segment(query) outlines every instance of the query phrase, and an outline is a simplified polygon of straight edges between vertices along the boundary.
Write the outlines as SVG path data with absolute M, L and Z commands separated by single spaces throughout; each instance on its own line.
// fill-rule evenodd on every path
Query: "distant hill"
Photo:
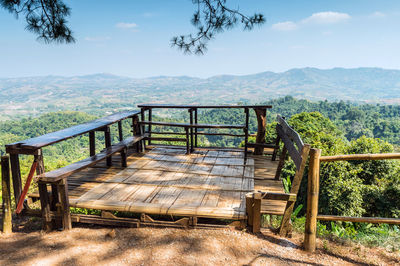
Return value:
M 337 68 L 325 70 L 314 68 L 292 69 L 282 73 L 266 72 L 243 76 L 225 75 L 215 76 L 203 79 L 185 76 L 172 77 L 162 76 L 138 79 L 107 74 L 98 74 L 68 77 L 58 76 L 29 77 L 0 79 L 0 107 L 1 119 L 18 116 L 34 115 L 50 111 L 67 110 L 75 110 L 98 114 L 131 108 L 137 104 L 146 102 L 161 103 L 206 103 L 210 104 L 243 102 L 255 103 L 288 95 L 298 98 L 334 101 L 342 100 L 356 102 L 389 103 L 400 103 L 400 70 L 389 70 L 377 68 L 361 68 L 351 69 Z

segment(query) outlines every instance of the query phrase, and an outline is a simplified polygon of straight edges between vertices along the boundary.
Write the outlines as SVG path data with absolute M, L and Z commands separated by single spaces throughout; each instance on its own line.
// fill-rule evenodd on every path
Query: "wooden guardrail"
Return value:
M 249 128 L 249 110 L 254 109 L 257 119 L 258 127 L 256 137 L 256 143 L 249 145 L 246 140 L 246 148 L 249 146 L 254 147 L 254 154 L 261 155 L 265 147 L 266 121 L 266 110 L 273 107 L 270 105 L 182 105 L 160 104 L 141 104 L 137 106 L 141 109 L 141 120 L 145 122 L 145 112 L 148 111 L 147 120 L 148 122 L 152 122 L 152 109 L 187 109 L 189 113 L 190 124 L 198 124 L 198 109 L 243 109 L 245 114 L 245 119 L 244 124 L 247 129 Z M 198 135 L 212 135 L 239 136 L 243 135 L 220 133 L 216 133 L 198 132 L 199 127 L 193 127 L 189 128 L 190 132 L 190 142 L 194 143 L 194 147 L 198 147 Z M 152 124 L 148 124 L 147 129 L 145 132 L 149 134 L 149 145 L 151 142 L 152 134 L 167 134 L 171 132 L 152 132 Z M 185 132 L 180 134 L 185 135 Z
M 45 221 L 45 229 L 49 229 L 51 222 L 51 213 L 57 211 L 56 204 L 61 205 L 62 213 L 57 216 L 66 216 L 61 218 L 66 229 L 70 228 L 70 222 L 68 196 L 68 187 L 66 177 L 72 173 L 99 161 L 105 159 L 108 165 L 112 164 L 111 156 L 120 151 L 122 158 L 122 164 L 126 164 L 126 148 L 129 143 L 136 143 L 138 149 L 145 146 L 140 147 L 140 142 L 144 137 L 138 124 L 139 122 L 138 111 L 126 111 L 117 113 L 82 124 L 33 138 L 9 144 L 6 145 L 6 152 L 10 155 L 1 157 L 2 171 L 3 193 L 3 221 L 5 225 L 3 230 L 7 231 L 12 222 L 8 223 L 11 218 L 11 211 L 10 176 L 9 165 L 11 165 L 11 174 L 13 186 L 16 209 L 18 214 L 24 207 L 24 199 L 35 171 L 39 179 L 38 184 L 42 210 L 42 215 Z M 78 162 L 48 173 L 44 173 L 44 168 L 42 148 L 87 133 L 89 134 L 89 143 L 90 157 Z M 34 159 L 29 174 L 27 182 L 22 191 L 22 183 L 19 159 L 19 154 L 33 155 Z M 104 132 L 105 142 L 105 150 L 98 154 L 95 151 L 95 131 L 100 131 Z M 124 140 L 122 129 L 122 120 L 132 119 L 132 128 L 133 136 Z M 110 125 L 118 123 L 118 133 L 120 142 L 116 145 L 112 145 L 111 140 Z M 52 188 L 52 192 L 51 203 L 47 188 L 47 184 L 51 184 Z
M 307 206 L 305 230 L 304 249 L 313 253 L 316 248 L 316 242 L 317 220 L 326 221 L 341 221 L 354 222 L 377 223 L 395 224 L 400 226 L 400 219 L 392 218 L 370 217 L 351 217 L 328 215 L 318 215 L 319 182 L 320 172 L 320 163 L 323 162 L 346 161 L 353 160 L 375 160 L 396 159 L 400 159 L 400 153 L 374 154 L 351 154 L 345 155 L 321 156 L 321 149 L 311 149 L 310 154 L 308 179 L 307 200 Z

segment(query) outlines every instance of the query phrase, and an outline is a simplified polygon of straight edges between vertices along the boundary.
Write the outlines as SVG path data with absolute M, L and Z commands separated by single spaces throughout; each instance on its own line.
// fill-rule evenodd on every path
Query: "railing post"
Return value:
M 111 127 L 107 126 L 106 125 L 104 133 L 105 135 L 105 147 L 107 148 L 111 146 L 111 141 L 110 128 Z M 106 159 L 106 164 L 107 166 L 111 166 L 112 164 L 112 157 L 110 156 L 109 155 Z
M 197 124 L 198 124 L 198 109 L 196 108 L 194 108 L 194 123 Z M 198 137 L 197 132 L 198 134 L 198 129 L 197 127 L 193 130 L 195 130 L 195 145 L 194 145 L 197 149 L 198 145 Z
M 245 114 L 245 127 L 246 127 L 244 131 L 245 135 L 245 163 L 246 163 L 248 148 L 248 142 L 249 126 L 249 108 L 246 107 L 244 110 Z
M 321 150 L 317 149 L 311 149 L 310 152 L 309 169 L 308 178 L 307 201 L 306 222 L 305 226 L 305 230 L 304 247 L 306 251 L 313 252 L 316 250 L 316 238 L 317 224 L 318 206 L 319 188 L 319 184 L 320 158 Z
M 94 156 L 96 154 L 95 141 L 95 131 L 90 131 L 89 134 L 89 144 L 90 156 Z
M 152 126 L 150 123 L 148 126 L 149 135 L 148 144 L 151 145 L 151 138 Z M 151 122 L 152 120 L 152 108 L 149 108 L 148 113 L 148 121 Z
M 19 159 L 19 155 L 15 153 L 16 154 L 12 153 L 11 155 L 10 153 L 10 162 L 11 166 L 12 180 L 14 192 L 15 206 L 17 206 L 18 202 L 19 199 L 22 192 L 22 185 L 21 176 Z
M 258 126 L 256 138 L 256 143 L 259 144 L 263 144 L 265 143 L 266 125 L 266 108 L 254 108 L 257 118 Z M 257 145 L 254 149 L 254 155 L 262 155 L 264 150 L 264 148 L 262 147 L 257 147 Z
M 193 133 L 193 129 L 191 126 L 190 131 L 190 141 L 191 145 L 190 149 L 192 153 L 194 150 L 194 142 Z M 193 125 L 193 110 L 195 109 L 189 108 L 188 113 L 189 111 L 190 117 L 190 125 Z
M 4 234 L 8 234 L 12 232 L 12 220 L 11 203 L 10 178 L 10 174 L 9 157 L 7 156 L 2 156 L 1 158 L 2 180 L 2 211 L 3 229 L 2 229 Z

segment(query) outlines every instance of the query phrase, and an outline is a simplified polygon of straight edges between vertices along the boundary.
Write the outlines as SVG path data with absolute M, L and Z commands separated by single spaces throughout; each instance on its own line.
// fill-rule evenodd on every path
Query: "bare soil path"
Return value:
M 391 253 L 379 248 L 369 248 L 357 245 L 341 245 L 325 240 L 318 243 L 319 248 L 315 254 L 309 254 L 301 249 L 302 235 L 295 235 L 290 239 L 281 238 L 268 231 L 255 235 L 243 231 L 224 229 L 213 230 L 197 229 L 140 228 L 118 228 L 114 229 L 106 227 L 75 227 L 70 231 L 45 233 L 40 231 L 40 222 L 36 220 L 20 224 L 14 228 L 16 232 L 8 236 L 0 234 L 0 265 L 91 265 L 103 264 L 112 265 L 352 265 L 357 264 L 400 265 L 400 254 Z

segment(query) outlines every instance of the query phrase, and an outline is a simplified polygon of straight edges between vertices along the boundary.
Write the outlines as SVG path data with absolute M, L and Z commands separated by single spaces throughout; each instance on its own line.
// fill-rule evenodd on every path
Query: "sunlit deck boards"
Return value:
M 278 165 L 278 161 L 271 161 L 270 157 L 253 155 L 250 157 L 254 159 L 254 166 L 255 170 L 254 179 L 254 188 L 256 191 L 273 192 L 284 192 L 283 185 L 281 180 L 275 180 L 275 176 Z M 263 200 L 261 207 L 261 213 L 268 214 L 279 215 L 283 215 L 284 209 L 285 211 L 286 201 L 270 200 Z
M 73 175 L 68 178 L 70 186 L 70 203 L 72 207 L 135 212 L 140 213 L 168 215 L 236 219 L 245 219 L 245 194 L 254 190 L 254 160 L 250 157 L 244 166 L 243 152 L 224 150 L 207 150 L 201 149 L 188 156 L 183 149 L 157 147 L 143 154 L 134 154 L 128 157 L 128 167 L 124 169 L 116 166 L 106 169 L 100 165 Z

